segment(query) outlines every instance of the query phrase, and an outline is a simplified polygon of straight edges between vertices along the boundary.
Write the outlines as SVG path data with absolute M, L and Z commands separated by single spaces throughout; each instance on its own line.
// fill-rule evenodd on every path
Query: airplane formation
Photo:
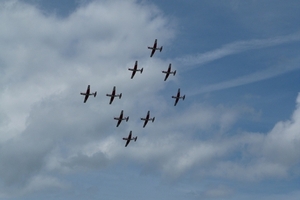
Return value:
M 106 94 L 107 97 L 110 97 L 109 104 L 113 103 L 115 97 L 118 97 L 120 100 L 122 97 L 122 93 L 116 94 L 116 86 L 114 86 L 111 94 Z M 116 128 L 117 126 L 118 128 L 122 121 L 124 121 L 128 122 L 130 116 L 124 117 L 124 112 L 122 109 L 119 117 L 114 117 L 114 120 L 117 120 L 117 123 Z M 90 95 L 93 95 L 95 98 L 97 94 L 97 91 L 93 92 L 94 93 L 90 92 L 90 85 L 88 85 L 87 88 L 86 92 L 84 93 L 81 92 L 80 95 L 84 95 L 84 101 L 82 102 L 86 103 Z M 137 72 L 143 73 L 143 68 L 139 69 L 138 68 L 138 61 L 135 61 L 134 67 L 132 68 L 128 68 L 129 71 L 132 71 L 131 78 L 132 80 Z M 168 68 L 167 71 L 162 71 L 162 73 L 166 74 L 164 80 L 165 81 L 166 81 L 171 73 L 174 77 L 176 74 L 176 70 L 172 71 L 172 64 L 170 63 Z M 149 121 L 154 122 L 155 118 L 156 117 L 150 117 L 150 111 L 148 111 L 145 118 L 140 118 L 140 119 L 145 122 L 143 124 L 143 128 L 145 128 Z M 152 47 L 147 48 L 152 50 L 151 51 L 150 57 L 154 57 L 153 56 L 157 49 L 161 52 L 163 48 L 163 46 L 162 46 L 158 48 L 157 45 L 157 40 L 156 38 Z M 130 131 L 128 136 L 122 140 L 126 140 L 125 147 L 127 147 L 130 142 L 132 140 L 136 142 L 137 138 L 137 136 L 132 136 L 132 131 Z M 184 100 L 186 95 L 180 96 L 180 87 L 177 92 L 176 96 L 172 96 L 175 100 L 174 106 L 176 106 L 178 102 L 180 99 Z

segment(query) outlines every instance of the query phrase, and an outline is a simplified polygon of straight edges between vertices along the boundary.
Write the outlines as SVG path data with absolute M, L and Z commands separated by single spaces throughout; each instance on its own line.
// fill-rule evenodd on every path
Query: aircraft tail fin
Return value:
M 183 97 L 183 101 L 185 98 L 185 94 Z
M 143 69 L 143 68 L 141 68 L 140 72 L 142 75 Z
M 94 97 L 98 96 L 97 95 L 97 90 L 94 94 Z
M 122 93 L 120 93 L 119 98 L 120 100 L 122 96 Z
M 162 51 L 163 47 L 162 45 L 159 50 L 160 50 L 160 53 Z
M 176 74 L 176 69 L 173 74 L 174 77 Z
M 154 122 L 155 118 L 154 116 L 152 119 L 152 122 Z
M 126 117 L 126 122 L 128 122 L 129 118 L 129 117 L 130 116 Z
M 137 138 L 137 137 L 138 136 L 134 137 L 134 141 L 136 142 Z

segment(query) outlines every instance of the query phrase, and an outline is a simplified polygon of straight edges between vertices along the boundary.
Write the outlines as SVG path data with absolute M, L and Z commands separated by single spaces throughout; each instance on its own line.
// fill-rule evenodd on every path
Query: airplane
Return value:
M 122 120 L 126 120 L 126 123 L 129 119 L 129 116 L 124 118 L 123 117 L 123 110 L 122 110 L 119 117 L 114 117 L 115 120 L 118 120 L 116 127 L 118 127 L 122 121 Z
M 127 140 L 125 146 L 126 148 L 127 146 L 130 142 L 132 140 L 134 140 L 136 143 L 137 137 L 136 135 L 136 137 L 132 137 L 132 132 L 131 130 L 127 138 L 123 138 L 123 140 Z
M 139 69 L 137 69 L 138 65 L 138 61 L 136 61 L 134 67 L 135 68 L 128 68 L 128 70 L 132 71 L 131 79 L 133 79 L 133 78 L 137 71 L 140 71 L 141 75 L 143 71 L 143 68 Z
M 95 98 L 97 94 L 97 91 L 93 93 L 90 93 L 90 85 L 88 85 L 87 88 L 86 93 L 80 93 L 81 95 L 85 95 L 84 102 L 85 104 L 86 102 L 87 101 L 89 96 L 92 95 L 94 95 Z
M 173 74 L 174 77 L 176 73 L 176 71 L 175 69 L 172 73 L 171 68 L 171 63 L 170 63 L 167 71 L 163 71 L 161 72 L 166 74 L 164 81 L 166 81 L 170 74 Z
M 149 47 L 147 48 L 152 50 L 151 53 L 150 57 L 152 57 L 157 49 L 158 50 L 161 52 L 163 48 L 163 46 L 162 46 L 159 48 L 157 48 L 157 40 L 156 38 L 153 46 L 154 47 Z
M 146 117 L 147 118 L 142 118 L 140 119 L 145 121 L 143 127 L 143 128 L 147 125 L 148 121 L 150 121 L 154 122 L 155 118 L 156 117 L 150 118 L 150 111 L 148 111 Z
M 181 96 L 180 95 L 180 88 L 179 88 L 176 96 L 173 96 L 171 97 L 176 99 L 175 102 L 174 106 L 176 106 L 179 100 L 179 99 L 183 99 L 184 100 L 185 99 L 185 95 Z
M 106 96 L 110 97 L 110 101 L 109 103 L 110 105 L 113 101 L 115 96 L 116 97 L 119 97 L 120 100 L 122 96 L 122 93 L 118 94 L 116 94 L 116 88 L 114 85 L 113 90 L 111 94 L 106 94 Z

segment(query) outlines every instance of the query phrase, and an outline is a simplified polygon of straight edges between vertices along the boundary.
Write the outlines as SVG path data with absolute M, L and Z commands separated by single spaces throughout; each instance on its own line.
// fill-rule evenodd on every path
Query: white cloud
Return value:
M 246 133 L 240 136 L 236 136 L 228 139 L 232 141 L 235 154 L 241 154 L 241 156 L 237 156 L 237 159 L 219 162 L 216 167 L 209 170 L 211 173 L 219 177 L 224 177 L 242 180 L 247 180 L 258 181 L 263 179 L 282 178 L 288 178 L 297 174 L 299 175 L 297 169 L 295 172 L 295 167 L 299 166 L 300 162 L 299 143 L 300 145 L 299 122 L 299 113 L 300 95 L 298 95 L 297 102 L 297 106 L 290 120 L 278 122 L 270 132 L 264 134 L 262 133 Z
M 214 199 L 215 198 L 223 198 L 232 196 L 233 192 L 232 189 L 229 188 L 225 186 L 218 186 L 216 187 L 210 188 L 203 193 L 203 194 L 205 197 L 210 199 L 210 198 Z
M 46 16 L 34 6 L 16 1 L 6 1 L 0 4 L 0 21 L 3 30 L 0 34 L 1 48 L 0 52 L 1 68 L 1 93 L 0 97 L 1 111 L 0 135 L 1 151 L 0 156 L 1 162 L 0 167 L 1 181 L 9 187 L 18 186 L 19 190 L 34 191 L 40 189 L 40 179 L 32 180 L 44 171 L 54 171 L 59 168 L 65 169 L 72 168 L 81 168 L 82 162 L 90 168 L 104 164 L 105 160 L 97 162 L 93 160 L 99 160 L 100 152 L 88 156 L 80 152 L 82 148 L 109 135 L 119 132 L 129 133 L 123 128 L 116 129 L 112 117 L 120 112 L 125 106 L 127 113 L 134 112 L 133 108 L 140 110 L 144 102 L 155 98 L 148 98 L 147 95 L 153 96 L 156 91 L 164 87 L 164 81 L 159 81 L 160 65 L 167 66 L 166 62 L 157 58 L 149 59 L 150 53 L 147 46 L 152 44 L 156 37 L 161 43 L 168 42 L 174 35 L 174 31 L 169 22 L 155 6 L 144 4 L 140 4 L 135 1 L 93 1 L 79 8 L 69 16 L 62 19 L 50 14 Z M 143 78 L 136 76 L 134 80 L 130 80 L 130 72 L 126 69 L 133 66 L 135 60 L 139 60 L 140 67 L 144 68 Z M 112 105 L 108 105 L 108 98 L 104 95 L 110 92 L 115 84 L 118 91 L 124 93 L 121 101 L 115 101 Z M 97 98 L 90 98 L 87 103 L 83 104 L 83 97 L 78 94 L 84 91 L 89 83 L 98 93 Z M 47 183 L 45 187 L 55 182 L 51 177 L 44 179 Z
M 185 119 L 187 115 L 177 116 L 179 120 L 173 120 L 173 126 L 167 125 L 163 127 L 163 123 L 158 123 L 149 131 L 151 132 L 142 136 L 137 143 L 133 143 L 125 152 L 122 146 L 123 144 L 119 137 L 115 136 L 108 137 L 100 142 L 98 146 L 95 144 L 95 152 L 99 151 L 105 153 L 114 162 L 120 159 L 124 162 L 136 162 L 144 165 L 146 171 L 159 171 L 164 177 L 177 179 L 190 173 L 194 174 L 201 177 L 214 177 L 242 181 L 257 181 L 273 179 L 286 179 L 298 173 L 294 168 L 300 164 L 299 147 L 299 112 L 300 96 L 297 100 L 297 107 L 291 119 L 284 122 L 278 122 L 270 132 L 266 133 L 255 133 L 245 132 L 241 134 L 228 134 L 233 131 L 229 129 L 221 135 L 213 133 L 217 130 L 211 127 L 207 127 L 203 133 L 200 128 L 193 129 L 201 124 L 201 118 L 199 117 L 194 121 L 187 123 L 190 119 Z M 222 122 L 217 119 L 213 118 L 205 123 L 212 123 L 221 124 Z M 215 116 L 227 116 L 225 109 Z M 204 109 L 198 106 L 200 114 Z M 193 119 L 196 115 L 192 115 L 188 118 Z M 216 111 L 211 108 L 210 112 L 215 113 Z M 242 117 L 241 113 L 234 118 Z M 209 113 L 208 107 L 206 112 Z
M 263 152 L 266 157 L 271 161 L 289 167 L 294 165 L 299 164 L 300 153 L 300 149 L 299 145 L 300 141 L 300 136 L 299 132 L 300 128 L 299 122 L 300 118 L 300 96 L 298 93 L 297 103 L 297 107 L 290 120 L 282 122 L 278 122 L 267 136 L 266 136 L 263 148 Z

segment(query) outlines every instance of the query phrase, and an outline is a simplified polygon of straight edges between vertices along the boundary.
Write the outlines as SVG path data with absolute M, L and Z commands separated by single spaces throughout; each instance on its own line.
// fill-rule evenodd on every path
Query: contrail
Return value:
M 227 44 L 217 49 L 203 53 L 198 54 L 194 55 L 189 55 L 181 57 L 175 59 L 175 62 L 177 62 L 178 66 L 182 66 L 181 71 L 191 70 L 202 65 L 209 63 L 227 56 L 236 54 L 244 52 L 249 50 L 266 48 L 293 42 L 300 42 L 300 32 L 298 32 L 293 34 L 265 39 L 256 39 L 244 41 L 239 41 Z M 291 62 L 283 67 L 281 66 L 277 66 L 247 75 L 230 80 L 222 82 L 201 87 L 198 89 L 191 90 L 187 95 L 194 95 L 201 94 L 214 91 L 226 89 L 243 85 L 267 79 L 281 75 L 300 68 L 299 59 L 295 62 Z
M 228 44 L 225 45 L 220 48 L 210 51 L 203 53 L 202 53 L 195 55 L 189 55 L 177 58 L 175 60 L 178 64 L 178 66 L 191 66 L 187 68 L 181 68 L 184 70 L 189 70 L 199 66 L 222 58 L 231 55 L 240 53 L 245 51 L 270 47 L 292 42 L 299 41 L 300 41 L 300 32 L 293 34 L 285 36 L 276 37 L 265 39 L 256 39 L 245 41 L 239 41 Z
M 295 61 L 291 63 L 288 63 L 285 67 L 279 66 L 272 67 L 258 72 L 243 76 L 231 80 L 218 83 L 205 86 L 198 88 L 200 89 L 195 89 L 188 92 L 188 95 L 194 95 L 201 94 L 214 91 L 226 89 L 243 85 L 263 80 L 272 78 L 280 75 L 286 73 L 299 69 L 300 69 L 299 59 L 295 59 Z

